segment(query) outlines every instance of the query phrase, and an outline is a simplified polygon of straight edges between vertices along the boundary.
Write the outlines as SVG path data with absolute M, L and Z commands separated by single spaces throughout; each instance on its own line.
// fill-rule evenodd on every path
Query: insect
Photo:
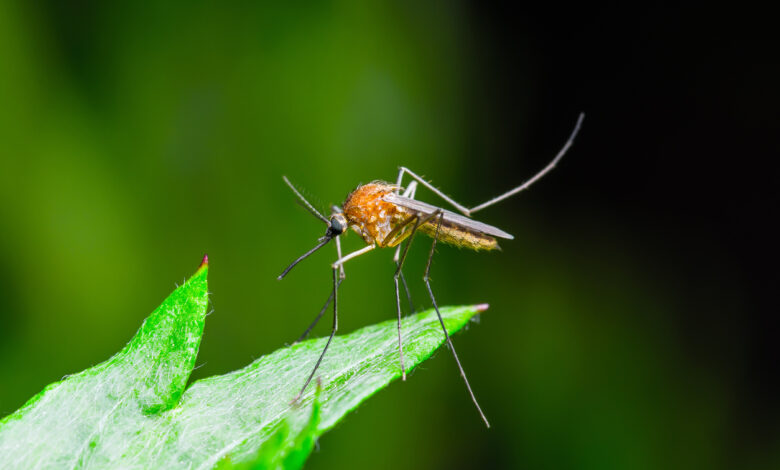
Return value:
M 513 239 L 513 236 L 500 229 L 472 219 L 470 215 L 521 192 L 552 170 L 572 145 L 585 117 L 581 112 L 569 138 L 550 163 L 523 184 L 478 206 L 466 208 L 407 168 L 401 166 L 395 184 L 379 181 L 360 186 L 348 195 L 342 207 L 333 206 L 329 220 L 313 207 L 286 177 L 282 177 L 308 211 L 327 225 L 325 235 L 319 238 L 318 244 L 295 260 L 277 277 L 281 281 L 294 266 L 330 242 L 335 239 L 338 259 L 332 264 L 333 290 L 315 319 L 296 342 L 303 340 L 324 314 L 332 301 L 333 307 L 333 321 L 330 335 L 318 359 L 295 401 L 302 395 L 314 376 L 338 328 L 338 288 L 345 278 L 344 263 L 378 248 L 396 248 L 394 259 L 396 266 L 394 277 L 398 323 L 398 342 L 400 366 L 403 380 L 406 379 L 401 331 L 401 309 L 399 279 L 405 288 L 406 296 L 410 299 L 408 287 L 402 272 L 403 265 L 415 234 L 419 232 L 433 238 L 423 278 L 446 339 L 471 399 L 487 427 L 489 423 L 473 392 L 442 318 L 429 281 L 431 263 L 437 242 L 477 250 L 491 250 L 499 248 L 496 238 Z M 456 209 L 460 214 L 414 199 L 418 182 Z M 365 247 L 343 256 L 339 237 L 349 228 L 358 233 L 366 243 Z M 408 174 L 413 180 L 403 188 L 403 177 Z

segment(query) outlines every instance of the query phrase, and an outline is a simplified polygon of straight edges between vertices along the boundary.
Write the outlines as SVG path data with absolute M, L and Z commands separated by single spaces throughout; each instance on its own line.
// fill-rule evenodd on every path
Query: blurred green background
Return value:
M 580 110 L 589 112 L 579 141 L 557 170 L 527 193 L 480 213 L 478 218 L 516 235 L 498 253 L 478 254 L 441 246 L 431 273 L 440 305 L 490 302 L 490 310 L 455 342 L 474 389 L 494 427 L 485 431 L 445 350 L 403 382 L 383 390 L 322 439 L 307 468 L 776 468 L 780 462 L 773 396 L 759 395 L 755 411 L 745 405 L 764 384 L 750 372 L 753 336 L 761 327 L 763 304 L 751 300 L 751 269 L 733 249 L 692 185 L 716 188 L 697 161 L 685 156 L 709 124 L 702 117 L 716 87 L 701 78 L 715 76 L 715 52 L 702 54 L 693 66 L 677 48 L 682 21 L 671 21 L 671 36 L 646 37 L 648 19 L 631 32 L 594 9 L 559 23 L 555 7 L 519 12 L 460 2 L 343 1 L 262 5 L 257 2 L 0 2 L 0 298 L 0 416 L 14 411 L 47 384 L 106 359 L 126 343 L 149 312 L 209 254 L 213 314 L 209 317 L 194 379 L 231 371 L 297 338 L 328 296 L 334 247 L 315 254 L 280 283 L 274 277 L 324 233 L 323 225 L 300 208 L 280 177 L 287 175 L 322 207 L 341 202 L 356 185 L 376 179 L 394 180 L 398 165 L 407 165 L 468 206 L 515 186 L 543 166 L 563 144 Z M 394 317 L 391 250 L 351 262 L 341 293 L 340 332 Z M 431 306 L 420 280 L 428 242 L 414 245 L 406 270 L 417 309 Z M 749 107 L 734 109 L 762 123 L 761 113 Z M 348 250 L 363 246 L 352 233 L 344 241 Z M 719 149 L 709 154 L 717 169 Z M 417 196 L 438 203 L 422 189 Z

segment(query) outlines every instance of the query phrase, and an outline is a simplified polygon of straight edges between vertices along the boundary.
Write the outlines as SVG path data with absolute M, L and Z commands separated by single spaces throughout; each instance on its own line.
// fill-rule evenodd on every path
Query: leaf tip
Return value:
M 208 269 L 208 255 L 204 254 L 203 258 L 196 271 L 193 275 L 193 279 L 196 276 L 203 275 L 207 275 Z
M 489 304 L 485 303 L 481 303 L 483 304 L 478 304 L 473 307 L 477 312 L 482 312 L 486 311 L 489 307 Z

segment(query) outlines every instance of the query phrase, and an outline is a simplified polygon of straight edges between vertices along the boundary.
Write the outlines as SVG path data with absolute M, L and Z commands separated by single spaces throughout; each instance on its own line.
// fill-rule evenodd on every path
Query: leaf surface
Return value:
M 204 264 L 184 285 L 178 288 L 146 319 L 137 334 L 124 349 L 105 362 L 46 387 L 19 410 L 0 420 L 0 468 L 17 468 L 301 468 L 317 438 L 365 400 L 400 376 L 396 323 L 391 320 L 335 338 L 319 370 L 320 388 L 313 383 L 295 406 L 291 404 L 324 346 L 326 338 L 315 339 L 287 347 L 260 358 L 241 370 L 201 380 L 184 389 L 195 362 L 203 330 L 208 301 L 207 278 L 208 267 Z M 434 310 L 409 316 L 403 320 L 404 351 L 408 370 L 428 358 L 445 340 Z M 440 309 L 451 334 L 462 328 L 481 308 L 473 306 Z

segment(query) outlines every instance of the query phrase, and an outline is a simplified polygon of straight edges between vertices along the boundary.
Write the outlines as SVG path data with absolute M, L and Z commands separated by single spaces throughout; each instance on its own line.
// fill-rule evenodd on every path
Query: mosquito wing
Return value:
M 444 221 L 460 226 L 466 229 L 475 231 L 500 238 L 513 239 L 513 236 L 497 228 L 456 213 L 413 199 L 394 193 L 389 193 L 382 198 L 386 201 L 427 215 L 432 214 L 437 211 L 442 211 Z

